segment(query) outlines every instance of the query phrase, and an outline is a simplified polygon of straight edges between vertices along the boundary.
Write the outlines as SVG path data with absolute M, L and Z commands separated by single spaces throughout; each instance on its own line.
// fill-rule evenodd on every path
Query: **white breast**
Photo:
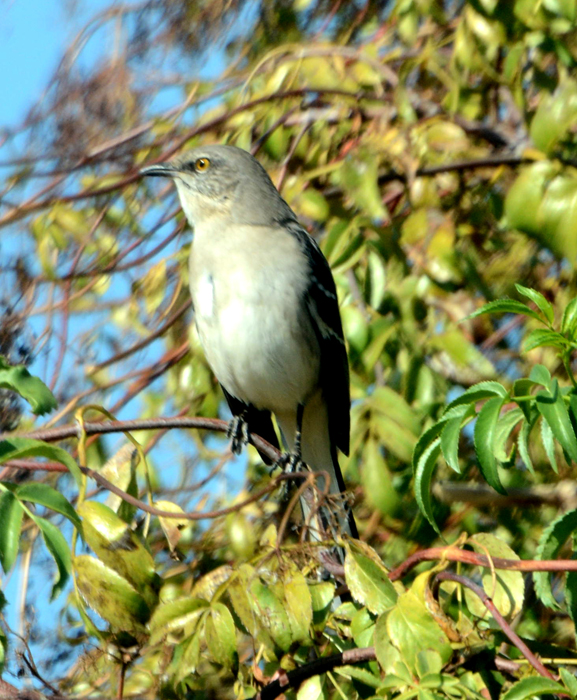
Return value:
M 191 290 L 196 311 L 196 322 L 207 359 L 220 383 L 234 396 L 248 403 L 277 412 L 294 411 L 299 402 L 304 402 L 318 385 L 318 347 L 313 333 L 301 308 L 308 269 L 297 242 L 289 233 L 277 229 L 256 231 L 251 227 L 235 227 L 234 231 L 196 231 L 191 254 Z

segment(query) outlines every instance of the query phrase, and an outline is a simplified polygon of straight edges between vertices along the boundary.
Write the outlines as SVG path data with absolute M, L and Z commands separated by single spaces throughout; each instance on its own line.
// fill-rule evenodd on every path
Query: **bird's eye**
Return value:
M 210 166 L 211 162 L 208 158 L 199 158 L 194 162 L 194 167 L 197 172 L 204 172 L 208 170 Z

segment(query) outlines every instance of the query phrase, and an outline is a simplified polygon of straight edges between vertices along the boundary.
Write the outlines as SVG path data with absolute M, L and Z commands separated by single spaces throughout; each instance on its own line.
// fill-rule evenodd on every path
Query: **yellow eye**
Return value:
M 199 172 L 204 172 L 208 170 L 210 166 L 210 160 L 207 158 L 198 158 L 195 162 L 194 166 L 196 171 Z

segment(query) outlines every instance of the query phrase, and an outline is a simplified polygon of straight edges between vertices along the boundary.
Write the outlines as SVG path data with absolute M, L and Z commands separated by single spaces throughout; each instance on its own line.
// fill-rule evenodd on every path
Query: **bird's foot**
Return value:
M 244 446 L 246 446 L 249 442 L 249 436 L 248 423 L 246 419 L 246 414 L 242 413 L 234 416 L 228 424 L 227 436 L 231 441 L 231 449 L 232 453 L 237 455 L 241 453 Z
M 306 465 L 299 454 L 292 452 L 284 452 L 273 466 L 273 469 L 280 468 L 284 474 L 292 474 L 298 471 L 307 469 Z M 288 485 L 291 480 L 289 479 L 282 482 L 280 496 L 281 500 L 285 500 L 288 495 Z

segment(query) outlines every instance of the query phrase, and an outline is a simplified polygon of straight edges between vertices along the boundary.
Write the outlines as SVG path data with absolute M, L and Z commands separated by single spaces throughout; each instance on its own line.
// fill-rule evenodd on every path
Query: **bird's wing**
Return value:
M 288 230 L 297 237 L 310 266 L 310 282 L 305 293 L 304 307 L 320 346 L 320 384 L 328 409 L 330 446 L 337 447 L 345 454 L 349 454 L 350 426 L 350 398 L 348 361 L 334 280 L 328 263 L 314 239 L 301 227 L 295 222 L 291 223 Z

